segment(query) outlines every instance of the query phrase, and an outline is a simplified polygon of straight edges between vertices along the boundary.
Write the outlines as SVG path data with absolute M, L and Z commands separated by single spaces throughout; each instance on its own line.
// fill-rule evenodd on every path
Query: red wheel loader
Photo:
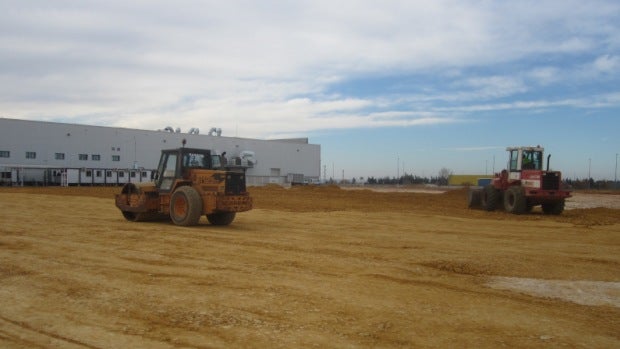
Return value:
M 571 196 L 570 192 L 562 187 L 561 172 L 549 170 L 550 154 L 547 158 L 546 170 L 543 169 L 544 149 L 539 146 L 534 147 L 508 147 L 509 157 L 508 169 L 502 170 L 501 173 L 496 173 L 490 184 L 483 187 L 471 188 L 468 193 L 468 207 L 481 207 L 489 212 L 502 207 L 508 212 L 518 214 L 530 212 L 534 206 L 541 205 L 543 213 L 559 215 L 564 211 L 565 199 Z

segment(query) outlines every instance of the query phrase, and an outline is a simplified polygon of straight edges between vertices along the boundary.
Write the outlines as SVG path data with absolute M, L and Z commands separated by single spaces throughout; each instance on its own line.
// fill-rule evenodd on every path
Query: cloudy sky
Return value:
M 396 176 L 396 171 L 433 176 L 444 166 L 458 173 L 483 173 L 502 168 L 506 162 L 505 146 L 541 144 L 552 154 L 552 167 L 563 170 L 568 177 L 614 178 L 616 154 L 620 152 L 620 1 L 410 1 L 267 1 L 76 1 L 0 1 L 0 113 L 2 117 L 124 127 L 155 130 L 170 126 L 188 130 L 195 126 L 206 132 L 212 127 L 222 128 L 224 136 L 267 138 L 305 137 L 322 147 L 322 173 L 336 177 Z

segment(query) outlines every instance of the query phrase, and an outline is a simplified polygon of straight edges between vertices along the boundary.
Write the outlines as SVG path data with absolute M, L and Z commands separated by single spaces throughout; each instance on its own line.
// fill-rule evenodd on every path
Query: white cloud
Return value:
M 614 73 L 620 71 L 620 57 L 618 56 L 603 55 L 597 58 L 593 63 L 593 67 L 597 72 L 604 73 Z
M 541 67 L 535 68 L 525 74 L 532 79 L 538 84 L 543 85 L 548 85 L 556 82 L 562 79 L 561 75 L 561 71 L 559 68 L 550 66 Z
M 403 126 L 460 122 L 452 113 L 494 109 L 574 105 L 569 101 L 495 103 L 491 101 L 531 91 L 527 77 L 543 86 L 559 82 L 565 71 L 548 63 L 524 75 L 492 70 L 495 66 L 542 55 L 586 54 L 618 39 L 618 24 L 612 20 L 619 7 L 615 2 L 546 1 L 494 2 L 435 1 L 431 2 L 391 1 L 380 3 L 369 1 L 313 1 L 286 2 L 186 1 L 180 4 L 163 1 L 102 2 L 44 1 L 0 3 L 0 108 L 5 116 L 30 119 L 63 119 L 77 122 L 157 129 L 168 125 L 206 129 L 216 126 L 247 136 L 267 137 L 276 134 L 290 134 L 337 128 Z M 378 96 L 352 96 L 329 89 L 334 83 L 369 75 L 413 75 L 430 71 L 458 82 L 436 87 L 424 95 L 414 92 L 391 96 L 387 92 Z M 599 74 L 617 74 L 619 56 L 612 52 L 598 55 L 588 67 Z M 472 75 L 467 69 L 490 69 Z M 599 103 L 612 103 L 610 98 Z M 474 102 L 473 106 L 457 105 Z
M 469 94 L 474 94 L 479 98 L 494 98 L 507 96 L 519 93 L 526 92 L 527 88 L 523 82 L 519 77 L 499 76 L 492 76 L 488 77 L 471 77 L 462 82 L 468 90 L 474 89 L 476 91 Z
M 536 110 L 567 107 L 572 108 L 607 108 L 620 106 L 620 92 L 613 92 L 581 98 L 573 98 L 550 100 L 545 99 L 527 100 L 519 100 L 503 103 L 476 104 L 451 107 L 438 107 L 433 109 L 433 111 L 440 114 L 445 113 L 470 113 L 509 110 L 521 110 L 525 109 Z
M 501 150 L 505 149 L 505 146 L 478 146 L 474 147 L 461 147 L 451 148 L 447 149 L 450 150 L 462 152 L 475 152 L 480 151 L 497 150 Z

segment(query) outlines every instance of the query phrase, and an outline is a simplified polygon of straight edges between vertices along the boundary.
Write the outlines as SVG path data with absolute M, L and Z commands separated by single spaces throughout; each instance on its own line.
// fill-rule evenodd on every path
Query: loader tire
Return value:
M 201 216 L 203 208 L 202 200 L 198 192 L 194 188 L 187 186 L 182 186 L 175 190 L 170 199 L 170 217 L 174 224 L 184 226 L 192 226 L 197 224 Z
M 566 200 L 562 199 L 561 200 L 554 202 L 543 203 L 541 206 L 542 206 L 542 210 L 544 214 L 548 214 L 559 215 L 563 212 L 565 205 L 565 201 Z
M 468 191 L 468 207 L 471 208 L 479 207 L 481 204 L 481 200 L 482 190 L 478 189 L 474 189 L 470 188 Z
M 497 207 L 499 200 L 500 196 L 500 192 L 492 185 L 486 185 L 482 191 L 481 196 L 481 204 L 483 208 L 487 211 L 494 211 Z
M 527 208 L 527 204 L 525 195 L 522 187 L 518 186 L 513 186 L 508 188 L 504 194 L 503 203 L 504 201 L 504 207 L 507 212 L 515 214 L 522 214 L 526 212 Z
M 206 216 L 208 220 L 212 225 L 216 225 L 223 226 L 231 224 L 237 214 L 234 212 L 221 212 L 219 213 L 207 214 Z

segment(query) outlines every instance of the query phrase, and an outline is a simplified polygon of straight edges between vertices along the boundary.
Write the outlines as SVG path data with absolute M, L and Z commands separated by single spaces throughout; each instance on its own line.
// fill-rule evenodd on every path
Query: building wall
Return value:
M 320 178 L 320 145 L 308 144 L 307 139 L 281 140 L 263 140 L 200 134 L 177 133 L 119 128 L 21 120 L 0 118 L 0 152 L 9 152 L 11 157 L 0 157 L 0 167 L 26 167 L 99 169 L 156 169 L 161 150 L 181 147 L 183 138 L 187 141 L 186 147 L 213 149 L 219 153 L 226 152 L 228 157 L 239 155 L 241 151 L 247 150 L 255 152 L 257 163 L 254 167 L 247 170 L 248 184 L 283 183 L 289 173 L 301 174 L 309 178 Z M 27 152 L 36 154 L 35 158 L 27 158 Z M 56 153 L 64 154 L 64 158 L 57 158 Z M 84 159 L 80 159 L 80 154 L 85 155 Z
M 487 175 L 481 174 L 483 175 L 453 175 L 449 176 L 448 180 L 448 184 L 456 186 L 467 185 L 475 186 L 478 185 L 478 181 L 481 179 L 490 178 L 494 177 L 491 175 Z

